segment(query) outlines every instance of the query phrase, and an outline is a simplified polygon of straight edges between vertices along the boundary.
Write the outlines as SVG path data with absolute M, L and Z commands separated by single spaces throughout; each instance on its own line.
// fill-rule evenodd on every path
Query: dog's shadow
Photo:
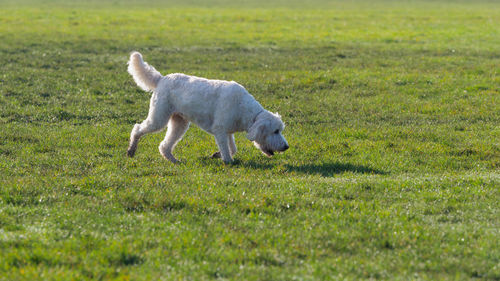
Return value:
M 283 166 L 285 171 L 313 175 L 320 175 L 324 177 L 330 177 L 335 175 L 344 173 L 348 172 L 362 174 L 368 174 L 385 175 L 390 173 L 382 170 L 376 169 L 366 166 L 353 164 L 349 163 L 333 162 L 327 162 L 329 163 L 313 164 L 315 163 L 298 165 L 290 164 L 286 164 Z M 259 162 L 253 161 L 235 161 L 234 165 L 247 168 L 258 169 L 273 169 L 276 165 L 268 163 Z
M 342 174 L 340 173 L 350 172 L 360 174 L 371 174 L 384 175 L 389 173 L 378 169 L 374 169 L 370 167 L 361 165 L 357 165 L 349 163 L 333 162 L 329 162 L 331 163 L 316 164 L 292 165 L 286 165 L 285 167 L 290 171 L 307 174 L 318 174 L 324 177 L 330 177 L 336 174 Z

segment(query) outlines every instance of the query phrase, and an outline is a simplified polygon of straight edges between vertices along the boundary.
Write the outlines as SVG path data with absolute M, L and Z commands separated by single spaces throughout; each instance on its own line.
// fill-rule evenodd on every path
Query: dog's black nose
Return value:
M 283 151 L 285 151 L 290 147 L 287 145 L 285 145 L 283 149 Z

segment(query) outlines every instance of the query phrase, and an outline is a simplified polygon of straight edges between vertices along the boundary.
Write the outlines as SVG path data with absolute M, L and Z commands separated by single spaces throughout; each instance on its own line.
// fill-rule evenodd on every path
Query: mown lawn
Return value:
M 500 280 L 500 4 L 488 1 L 316 1 L 211 1 L 191 0 L 180 5 L 172 1 L 93 1 L 82 3 L 53 0 L 0 1 L 0 280 L 373 280 Z M 217 79 L 235 80 L 246 87 L 266 109 L 280 113 L 287 126 L 284 134 L 292 148 L 272 158 L 264 157 L 241 133 L 235 137 L 239 150 L 232 165 L 208 157 L 217 149 L 213 138 L 193 125 L 174 152 L 184 163 L 176 166 L 162 159 L 157 148 L 163 133 L 142 138 L 135 159 L 125 157 L 131 127 L 146 118 L 150 95 L 141 91 L 126 72 L 126 62 L 132 50 L 137 50 L 162 73 L 180 72 Z

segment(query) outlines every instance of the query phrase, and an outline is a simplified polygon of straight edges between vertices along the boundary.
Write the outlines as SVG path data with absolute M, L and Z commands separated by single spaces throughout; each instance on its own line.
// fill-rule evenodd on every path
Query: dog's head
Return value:
M 266 111 L 264 111 L 258 115 L 255 121 L 248 131 L 247 138 L 252 141 L 253 141 L 255 146 L 261 150 L 264 154 L 270 157 L 277 151 L 282 152 L 288 149 L 289 146 L 285 138 L 283 137 L 282 132 L 284 128 L 284 124 L 281 119 L 279 114 L 275 113 L 276 114 Z

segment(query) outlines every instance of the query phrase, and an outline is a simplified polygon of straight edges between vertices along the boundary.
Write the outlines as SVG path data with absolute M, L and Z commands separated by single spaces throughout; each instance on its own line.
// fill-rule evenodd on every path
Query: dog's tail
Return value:
M 162 76 L 154 67 L 148 64 L 143 60 L 142 55 L 138 52 L 132 52 L 132 53 L 128 62 L 128 71 L 132 76 L 134 80 L 140 88 L 146 91 L 151 91 L 155 90 Z

